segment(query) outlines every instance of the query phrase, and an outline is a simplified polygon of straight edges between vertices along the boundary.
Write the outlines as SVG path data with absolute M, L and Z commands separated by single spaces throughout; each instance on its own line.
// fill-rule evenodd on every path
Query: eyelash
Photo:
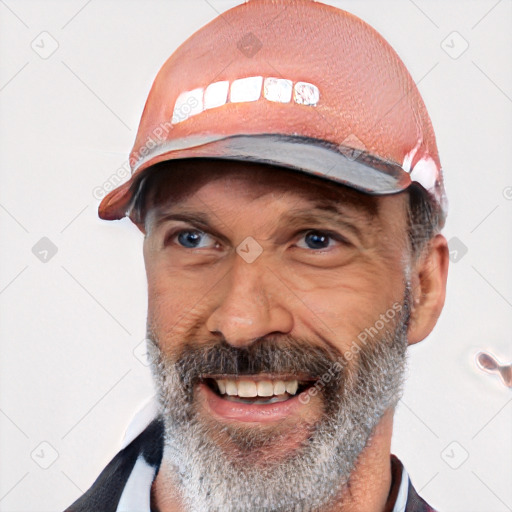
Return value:
M 329 230 L 315 229 L 306 229 L 308 230 L 303 230 L 294 235 L 294 239 L 295 238 L 300 235 L 302 239 L 304 237 L 310 233 L 315 233 L 320 234 L 326 236 L 330 239 L 344 245 L 349 245 L 349 241 L 344 237 L 338 233 Z M 329 248 L 325 248 L 323 249 L 318 249 L 314 252 L 321 252 Z
M 344 245 L 350 245 L 349 241 L 338 233 L 329 230 L 313 229 L 308 229 L 306 230 L 302 230 L 294 234 L 292 238 L 295 239 L 300 236 L 302 238 L 311 233 L 317 233 L 326 236 L 330 239 Z M 210 236 L 215 240 L 215 236 L 200 229 L 194 228 L 182 229 L 184 228 L 172 231 L 165 236 L 164 243 L 164 248 L 172 241 L 177 238 L 180 234 L 194 232 Z M 316 249 L 310 249 L 310 250 L 318 253 L 329 249 L 329 247 Z M 178 244 L 181 248 L 188 249 L 195 249 L 193 248 L 187 248 L 180 244 Z
M 174 230 L 167 234 L 164 239 L 164 248 L 168 245 L 182 233 L 190 233 L 194 232 L 209 236 L 215 240 L 215 236 L 207 232 L 200 229 L 194 228 L 189 228 L 185 229 L 181 228 L 181 229 Z M 193 248 L 188 248 L 178 244 L 181 247 L 185 249 L 191 249 Z

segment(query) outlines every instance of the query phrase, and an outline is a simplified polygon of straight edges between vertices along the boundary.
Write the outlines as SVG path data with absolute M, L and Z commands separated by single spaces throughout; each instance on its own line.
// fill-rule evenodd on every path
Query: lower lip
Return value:
M 269 423 L 281 420 L 289 417 L 293 414 L 297 412 L 299 408 L 304 406 L 299 399 L 300 395 L 296 395 L 288 400 L 271 404 L 257 404 L 233 402 L 223 399 L 212 390 L 205 383 L 200 383 L 198 386 L 201 393 L 205 396 L 207 405 L 215 415 L 225 420 L 231 420 L 243 422 Z

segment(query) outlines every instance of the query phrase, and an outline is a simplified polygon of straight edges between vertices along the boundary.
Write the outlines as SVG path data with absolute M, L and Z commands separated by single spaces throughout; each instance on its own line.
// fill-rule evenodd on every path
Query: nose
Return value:
M 278 279 L 264 264 L 248 263 L 238 256 L 235 256 L 235 261 L 228 274 L 217 286 L 221 287 L 219 303 L 207 320 L 206 326 L 211 333 L 221 334 L 227 342 L 234 346 L 240 347 L 249 345 L 257 339 L 270 334 L 288 334 L 293 328 L 293 318 L 286 305 L 281 303 L 279 298 L 282 294 L 277 293 L 278 288 L 283 286 Z

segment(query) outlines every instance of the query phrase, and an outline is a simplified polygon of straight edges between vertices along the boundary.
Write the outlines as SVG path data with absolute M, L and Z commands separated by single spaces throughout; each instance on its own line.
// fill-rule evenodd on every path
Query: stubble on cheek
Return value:
M 191 311 L 180 312 L 176 306 L 168 301 L 157 297 L 149 300 L 146 330 L 146 337 L 156 344 L 167 367 L 175 363 L 179 358 L 187 339 L 191 336 L 191 330 L 189 326 Z M 192 333 L 197 332 L 193 328 Z

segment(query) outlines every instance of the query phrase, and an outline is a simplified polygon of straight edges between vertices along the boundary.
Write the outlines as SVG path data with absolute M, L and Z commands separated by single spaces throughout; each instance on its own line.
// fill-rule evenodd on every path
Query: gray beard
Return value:
M 352 367 L 342 354 L 311 348 L 311 344 L 286 337 L 263 339 L 247 348 L 238 348 L 222 343 L 186 345 L 177 360 L 171 362 L 162 352 L 154 333 L 148 332 L 148 352 L 165 425 L 163 466 L 173 473 L 174 481 L 168 486 L 178 485 L 187 510 L 195 512 L 311 512 L 318 511 L 342 499 L 359 456 L 369 441 L 374 430 L 386 410 L 395 407 L 401 396 L 406 363 L 407 331 L 410 302 L 407 292 L 401 311 L 390 325 L 395 328 L 384 328 L 366 344 L 357 340 L 360 350 Z M 222 425 L 198 413 L 193 391 L 199 374 L 284 372 L 300 371 L 317 375 L 331 375 L 318 394 L 323 398 L 324 412 L 315 424 L 309 425 L 304 442 L 286 457 L 272 458 L 273 450 L 291 431 Z

